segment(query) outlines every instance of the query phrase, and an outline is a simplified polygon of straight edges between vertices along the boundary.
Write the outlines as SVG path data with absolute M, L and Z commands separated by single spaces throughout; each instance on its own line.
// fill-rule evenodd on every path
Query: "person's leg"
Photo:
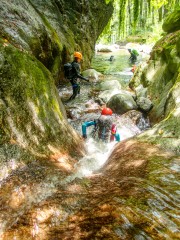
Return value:
M 134 54 L 132 54 L 132 60 L 134 63 L 137 59 L 137 56 Z
M 73 88 L 73 93 L 71 97 L 70 96 L 70 100 L 76 99 L 74 98 L 77 96 L 78 92 L 78 85 L 74 85 Z
M 79 87 L 80 86 L 76 86 L 74 90 L 74 98 L 72 99 L 75 99 L 78 93 Z
M 80 94 L 80 85 L 78 85 L 78 94 Z

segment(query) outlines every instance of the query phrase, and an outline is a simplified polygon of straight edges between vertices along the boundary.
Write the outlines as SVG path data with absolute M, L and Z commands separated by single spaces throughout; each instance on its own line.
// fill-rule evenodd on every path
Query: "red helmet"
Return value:
M 113 113 L 111 109 L 109 108 L 103 108 L 101 114 L 104 115 L 112 115 Z

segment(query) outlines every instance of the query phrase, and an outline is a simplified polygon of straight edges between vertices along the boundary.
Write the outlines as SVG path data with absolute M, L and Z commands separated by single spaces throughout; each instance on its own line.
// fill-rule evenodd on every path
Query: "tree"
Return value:
M 114 13 L 108 25 L 105 30 L 100 37 L 100 40 L 105 33 L 109 38 L 109 42 L 113 43 L 112 42 L 123 39 L 130 35 L 136 35 L 143 32 L 143 33 L 153 31 L 154 26 L 159 23 L 162 24 L 164 18 L 166 17 L 167 13 L 172 11 L 180 4 L 180 0 L 114 0 Z

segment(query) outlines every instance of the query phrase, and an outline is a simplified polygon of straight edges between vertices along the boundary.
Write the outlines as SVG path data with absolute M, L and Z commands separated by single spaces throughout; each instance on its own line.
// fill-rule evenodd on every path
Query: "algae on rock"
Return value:
M 174 151 L 178 154 L 180 154 L 180 127 L 180 98 L 179 100 L 180 92 L 180 50 L 179 46 L 180 34 L 180 25 L 176 24 L 180 19 L 180 12 L 178 9 L 175 14 L 171 14 L 164 23 L 163 28 L 169 33 L 165 36 L 156 43 L 152 50 L 150 59 L 147 63 L 143 65 L 143 71 L 136 74 L 134 76 L 130 83 L 130 87 L 134 89 L 141 84 L 145 88 L 147 88 L 147 94 L 150 99 L 153 103 L 154 108 L 150 111 L 149 115 L 152 125 L 154 125 L 153 129 L 150 130 L 141 135 L 143 139 L 147 139 L 156 143 L 162 144 L 166 148 Z
M 84 58 L 83 67 L 88 66 L 92 57 L 95 43 L 98 37 L 111 16 L 113 10 L 112 1 L 108 4 L 103 0 L 99 0 L 94 3 L 92 2 L 80 0 L 68 1 L 61 0 L 53 1 L 46 0 L 42 1 L 32 0 L 17 1 L 19 0 L 8 1 L 2 0 L 0 10 L 0 21 L 1 25 L 0 38 L 0 106 L 2 110 L 0 113 L 0 125 L 1 143 L 14 142 L 25 148 L 39 154 L 49 154 L 57 151 L 70 153 L 74 155 L 82 156 L 84 150 L 83 143 L 80 137 L 67 122 L 66 117 L 65 110 L 59 96 L 55 85 L 63 78 L 62 67 L 64 63 L 70 59 L 74 51 L 82 51 Z

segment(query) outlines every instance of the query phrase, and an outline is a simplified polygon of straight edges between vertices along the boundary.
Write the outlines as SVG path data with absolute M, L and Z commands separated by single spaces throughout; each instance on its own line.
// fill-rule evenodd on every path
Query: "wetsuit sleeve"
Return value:
M 87 130 L 86 132 L 87 128 L 88 127 L 94 125 L 96 125 L 96 122 L 94 121 L 90 121 L 88 122 L 84 122 L 82 125 L 82 136 L 85 138 L 87 138 Z
M 84 77 L 80 74 L 80 68 L 78 63 L 73 63 L 73 66 L 72 64 L 74 72 L 77 78 L 78 78 L 88 81 L 88 79 Z
M 120 134 L 117 132 L 116 131 L 115 138 L 117 142 L 120 142 Z

